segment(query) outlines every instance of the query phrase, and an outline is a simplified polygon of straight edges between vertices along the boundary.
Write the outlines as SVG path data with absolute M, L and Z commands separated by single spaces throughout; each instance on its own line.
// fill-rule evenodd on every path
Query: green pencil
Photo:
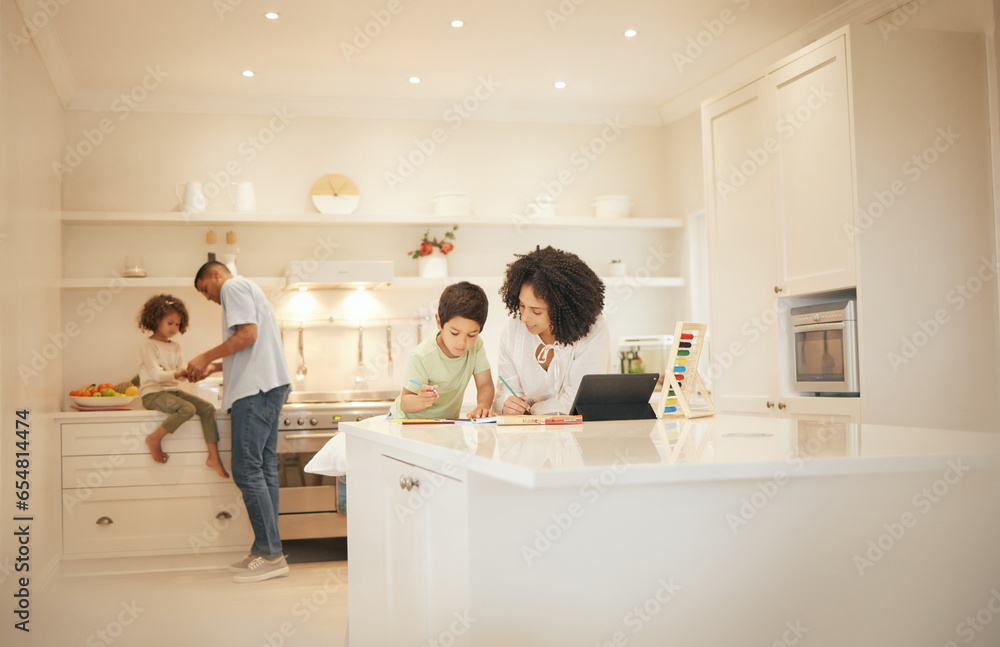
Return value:
M 514 398 L 519 398 L 519 397 L 504 379 L 502 376 L 498 375 L 499 379 L 510 392 Z

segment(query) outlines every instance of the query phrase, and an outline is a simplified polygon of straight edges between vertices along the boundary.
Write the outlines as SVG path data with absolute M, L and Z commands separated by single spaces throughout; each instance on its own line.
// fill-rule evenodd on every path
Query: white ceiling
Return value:
M 802 43 L 858 17 L 868 20 L 901 3 L 897 0 L 620 0 L 515 0 L 470 2 L 466 0 L 92 0 L 66 3 L 35 42 L 67 108 L 107 109 L 118 95 L 141 82 L 149 65 L 169 73 L 140 109 L 193 112 L 260 112 L 282 105 L 300 113 L 439 118 L 446 107 L 469 96 L 484 77 L 499 85 L 477 112 L 477 118 L 555 121 L 597 121 L 612 110 L 640 123 L 660 123 L 671 112 L 663 108 L 684 99 L 683 110 L 693 111 L 725 70 L 742 65 L 761 66 L 777 41 Z M 919 0 L 907 25 L 985 31 L 991 15 L 989 0 Z M 674 55 L 692 54 L 686 48 L 698 33 L 707 47 L 680 70 Z M 364 48 L 345 54 L 344 45 L 353 46 L 357 29 L 379 31 Z M 39 9 L 32 0 L 17 0 L 28 17 Z M 373 11 L 391 19 L 383 26 L 376 24 Z M 706 21 L 723 30 L 710 38 Z M 262 17 L 269 10 L 281 14 L 275 22 Z M 639 32 L 635 39 L 622 36 L 629 27 Z M 466 22 L 459 30 L 449 25 L 455 18 Z M 251 79 L 240 75 L 245 68 L 256 72 Z M 416 86 L 407 81 L 414 74 L 423 80 Z M 556 80 L 566 81 L 564 90 L 553 87 Z

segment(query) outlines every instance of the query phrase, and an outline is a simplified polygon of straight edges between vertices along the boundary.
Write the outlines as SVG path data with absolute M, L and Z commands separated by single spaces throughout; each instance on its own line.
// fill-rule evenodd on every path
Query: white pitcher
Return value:
M 180 182 L 175 188 L 175 193 L 182 204 L 184 212 L 189 212 L 200 213 L 205 211 L 206 207 L 206 199 L 204 194 L 202 182 L 196 182 L 192 181 L 185 184 Z M 181 188 L 184 187 L 182 196 Z
M 242 182 L 236 182 L 230 183 L 227 187 L 227 193 L 234 205 L 237 212 L 252 212 L 256 211 L 256 203 L 254 190 L 252 182 L 246 181 Z M 233 194 L 232 187 L 236 186 L 235 197 Z

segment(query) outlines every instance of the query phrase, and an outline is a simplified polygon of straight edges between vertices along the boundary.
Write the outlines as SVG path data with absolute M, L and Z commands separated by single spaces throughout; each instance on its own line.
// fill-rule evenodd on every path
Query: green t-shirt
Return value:
M 429 407 L 423 411 L 407 414 L 401 410 L 401 395 L 397 396 L 391 412 L 393 418 L 458 418 L 461 414 L 461 406 L 465 391 L 472 376 L 490 369 L 481 336 L 477 338 L 473 347 L 458 357 L 452 358 L 446 356 L 437 343 L 437 335 L 424 340 L 411 352 L 405 374 L 403 388 L 413 393 L 418 392 L 419 387 L 408 380 L 412 379 L 422 384 L 437 386 L 439 398 Z

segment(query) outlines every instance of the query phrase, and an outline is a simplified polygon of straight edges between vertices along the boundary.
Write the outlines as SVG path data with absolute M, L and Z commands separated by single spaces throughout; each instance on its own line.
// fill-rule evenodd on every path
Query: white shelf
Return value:
M 657 218 L 609 218 L 556 216 L 531 218 L 518 216 L 439 216 L 425 213 L 340 216 L 314 213 L 243 213 L 225 212 L 203 213 L 165 212 L 104 212 L 66 211 L 61 214 L 63 224 L 78 226 L 203 225 L 340 226 L 444 226 L 534 228 L 605 229 L 670 229 L 683 227 L 683 219 Z
M 117 279 L 113 278 L 99 278 L 61 279 L 59 285 L 60 289 L 99 289 L 112 288 L 116 289 L 120 287 L 129 288 L 189 288 L 194 289 L 194 279 L 192 275 L 185 277 L 154 277 Z M 277 277 L 247 277 L 261 287 L 283 287 L 286 279 Z
M 61 279 L 59 287 L 63 289 L 99 289 L 124 287 L 137 289 L 144 288 L 193 288 L 193 277 L 147 277 L 121 279 L 103 278 Z M 394 278 L 388 289 L 395 288 L 411 289 L 433 287 L 444 287 L 462 280 L 481 285 L 501 285 L 503 276 L 453 277 L 431 278 L 401 276 Z M 600 277 L 607 287 L 625 286 L 636 287 L 682 287 L 686 285 L 685 279 L 680 277 L 650 277 L 646 278 L 624 277 Z M 285 279 L 281 277 L 247 277 L 261 287 L 272 288 L 285 286 Z

